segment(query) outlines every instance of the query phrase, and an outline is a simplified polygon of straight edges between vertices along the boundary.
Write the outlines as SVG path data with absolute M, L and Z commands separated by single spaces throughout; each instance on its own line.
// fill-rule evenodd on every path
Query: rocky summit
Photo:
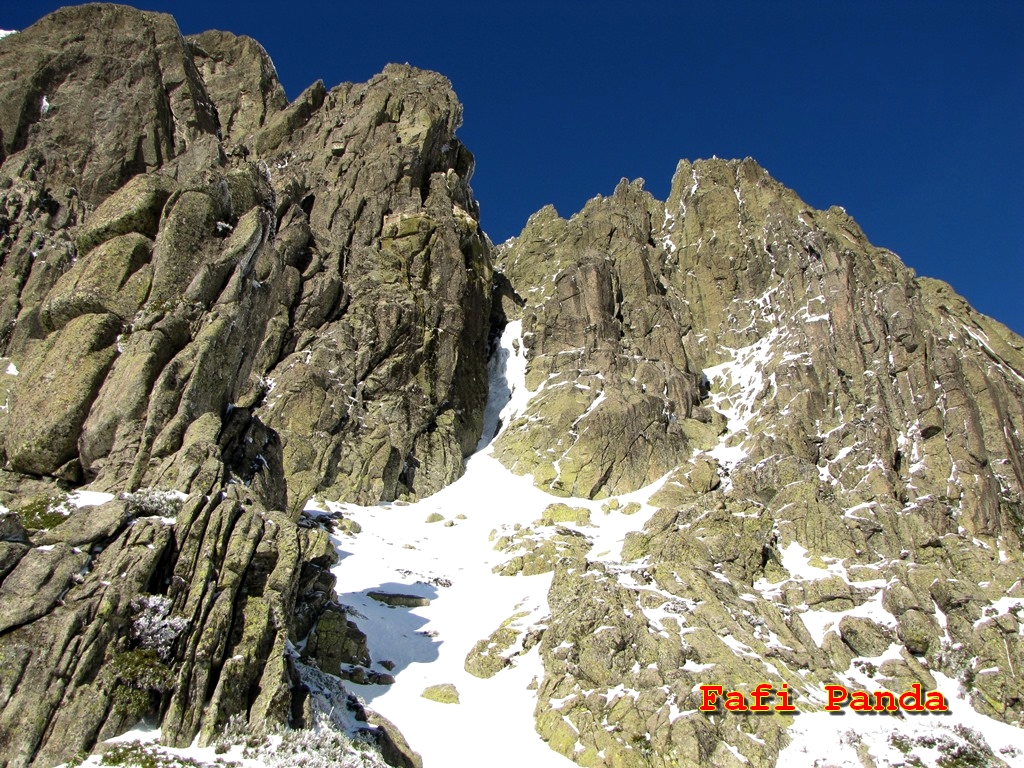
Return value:
M 395 64 L 364 84 L 312 85 L 289 104 L 268 54 L 255 40 L 217 31 L 183 38 L 171 16 L 96 3 L 58 11 L 0 43 L 0 768 L 70 765 L 575 765 L 621 767 L 832 765 L 1024 766 L 1024 340 L 870 241 L 843 209 L 813 210 L 752 160 L 679 162 L 667 203 L 626 180 L 567 220 L 549 206 L 530 217 L 519 237 L 493 247 L 469 185 L 475 158 L 456 136 L 463 110 L 444 76 Z

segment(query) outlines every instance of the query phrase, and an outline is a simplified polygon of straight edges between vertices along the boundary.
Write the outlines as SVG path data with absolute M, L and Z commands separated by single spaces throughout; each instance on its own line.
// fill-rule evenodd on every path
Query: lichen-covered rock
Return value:
M 515 664 L 517 657 L 529 652 L 540 641 L 544 630 L 535 626 L 524 626 L 521 621 L 530 617 L 529 612 L 519 612 L 508 618 L 493 632 L 486 638 L 477 642 L 467 655 L 464 664 L 466 671 L 475 676 L 484 679 L 492 677 L 504 669 Z
M 125 500 L 113 500 L 104 504 L 73 511 L 65 521 L 48 530 L 34 536 L 34 543 L 40 546 L 46 546 L 61 542 L 73 547 L 94 544 L 103 544 L 120 532 L 133 516 L 130 506 Z
M 0 45 L 0 76 L 6 85 L 0 99 L 0 155 L 4 176 L 36 168 L 54 191 L 72 186 L 93 205 L 99 202 L 135 175 L 157 168 L 178 155 L 204 134 L 212 136 L 217 131 L 217 116 L 187 47 L 170 15 L 141 12 L 123 5 L 94 4 L 58 10 Z
M 186 39 L 195 64 L 210 97 L 217 107 L 217 114 L 223 138 L 242 147 L 265 123 L 267 119 L 287 106 L 287 99 L 270 57 L 258 42 L 250 38 L 220 31 L 209 31 Z
M 595 497 L 631 490 L 656 480 L 687 459 L 696 444 L 711 448 L 716 431 L 699 426 L 699 369 L 692 365 L 682 342 L 686 332 L 673 319 L 680 314 L 658 273 L 659 250 L 653 246 L 656 201 L 639 186 L 621 183 L 611 198 L 592 200 L 580 214 L 565 222 L 550 208 L 532 216 L 520 237 L 499 249 L 495 261 L 517 295 L 524 298 L 523 333 L 528 354 L 527 387 L 536 392 L 525 412 L 509 425 L 497 442 L 497 456 L 516 473 L 532 473 L 537 485 L 556 494 Z
M 75 268 L 61 276 L 49 293 L 41 309 L 40 318 L 44 327 L 51 331 L 59 330 L 74 318 L 88 314 L 114 314 L 123 321 L 131 320 L 149 296 L 152 274 L 148 268 L 153 244 L 141 234 L 125 234 L 105 242 L 78 263 Z
M 424 698 L 444 704 L 460 704 L 458 691 L 454 685 L 449 683 L 443 683 L 429 686 L 424 690 L 422 695 Z
M 552 748 L 582 765 L 733 765 L 736 759 L 773 766 L 787 740 L 788 720 L 778 715 L 741 721 L 756 739 L 737 738 L 694 711 L 696 683 L 748 691 L 752 680 L 788 685 L 802 711 L 822 706 L 814 687 L 825 684 L 935 689 L 937 670 L 961 681 L 979 712 L 1018 724 L 1022 700 L 1013 670 L 1020 666 L 1019 615 L 999 601 L 1024 595 L 1021 552 L 1022 478 L 1014 439 L 1024 421 L 1024 340 L 973 311 L 944 284 L 914 277 L 892 253 L 873 247 L 843 210 L 813 211 L 750 160 L 681 162 L 665 207 L 622 184 L 611 199 L 597 199 L 566 223 L 549 209 L 534 216 L 520 237 L 499 249 L 498 262 L 523 304 L 528 386 L 535 391 L 525 411 L 498 440 L 497 454 L 513 471 L 530 471 L 539 487 L 591 496 L 637 490 L 653 477 L 611 470 L 598 487 L 578 483 L 577 445 L 622 445 L 622 416 L 611 428 L 596 417 L 628 385 L 660 398 L 665 416 L 677 415 L 682 441 L 674 444 L 660 422 L 651 422 L 628 450 L 642 467 L 662 466 L 667 480 L 646 501 L 660 508 L 642 530 L 627 534 L 618 562 L 558 561 L 549 599 L 553 615 L 541 645 L 545 668 L 536 727 Z M 604 301 L 627 232 L 635 232 L 656 298 L 641 305 L 628 294 Z M 695 379 L 687 397 L 675 398 L 667 377 L 652 385 L 641 377 L 653 359 Z M 662 333 L 681 339 L 682 352 L 645 346 Z M 666 464 L 652 463 L 652 445 L 679 446 Z M 610 392 L 613 356 L 630 374 Z M 602 219 L 620 211 L 614 232 Z M 616 338 L 633 349 L 611 354 Z M 671 310 L 644 320 L 659 305 Z M 638 342 L 627 319 L 644 332 Z
M 494 676 L 509 664 L 508 658 L 503 655 L 515 642 L 519 633 L 508 627 L 502 627 L 494 631 L 489 637 L 477 642 L 467 655 L 464 665 L 467 672 L 477 677 L 485 679 Z
M 583 560 L 591 547 L 591 542 L 586 536 L 572 529 L 556 525 L 554 532 L 541 534 L 529 527 L 511 531 L 497 538 L 494 549 L 511 554 L 511 559 L 493 569 L 495 573 L 508 576 L 518 575 L 529 576 L 551 572 L 558 561 L 564 558 L 572 560 Z
M 585 526 L 590 524 L 590 512 L 588 508 L 584 507 L 569 507 L 568 505 L 560 503 L 554 503 L 547 506 L 543 513 L 542 518 L 539 524 L 546 525 L 553 525 L 559 523 L 571 523 L 580 526 Z
M 172 179 L 159 174 L 143 174 L 133 178 L 102 202 L 83 225 L 77 239 L 77 250 L 83 256 L 88 254 L 97 246 L 120 235 L 137 234 L 152 240 L 157 233 L 164 205 L 176 187 Z M 102 263 L 105 259 L 99 258 L 93 261 Z
M 321 669 L 330 673 L 336 674 L 341 664 L 356 664 L 364 666 L 370 666 L 370 659 L 366 644 L 366 636 L 358 629 L 357 625 L 346 617 L 344 611 L 332 610 L 324 610 L 316 627 L 307 644 L 306 651 L 309 655 L 316 659 Z
M 892 634 L 869 619 L 851 616 L 844 616 L 840 621 L 838 627 L 842 639 L 857 656 L 874 657 L 881 656 L 887 649 L 893 639 Z
M 32 530 L 6 522 L 0 557 L 0 655 L 22 674 L 0 682 L 0 766 L 56 764 L 129 727 L 144 713 L 160 720 L 165 744 L 211 743 L 230 720 L 256 733 L 301 719 L 303 688 L 288 643 L 311 640 L 324 667 L 370 662 L 356 628 L 332 605 L 334 546 L 294 522 L 303 503 L 317 490 L 361 502 L 431 493 L 458 477 L 481 432 L 492 270 L 468 182 L 474 159 L 454 137 L 462 111 L 446 79 L 408 67 L 393 67 L 367 84 L 326 90 L 320 82 L 289 106 L 269 58 L 256 42 L 221 32 L 183 39 L 171 17 L 118 6 L 91 5 L 59 11 L 0 44 L 0 223 L 0 354 L 5 354 L 0 449 L 6 469 L 2 502 L 19 511 L 30 498 L 84 483 L 117 494 L 151 487 L 190 495 L 178 512 L 142 518 L 124 500 L 76 511 Z M 117 659 L 143 659 L 131 605 L 141 593 L 169 601 L 168 626 L 182 627 L 160 658 L 160 675 L 99 674 Z
M 289 107 L 265 52 L 252 40 L 211 32 L 183 42 L 169 17 L 101 6 L 51 16 L 4 44 L 12 124 L 27 132 L 4 130 L 8 230 L 17 238 L 16 258 L 4 259 L 3 276 L 18 299 L 3 311 L 10 352 L 25 366 L 77 317 L 112 314 L 119 338 L 101 374 L 85 365 L 69 430 L 46 456 L 27 456 L 22 424 L 8 427 L 8 455 L 19 469 L 45 473 L 95 480 L 102 488 L 177 480 L 166 459 L 183 448 L 187 424 L 239 402 L 257 409 L 254 417 L 278 435 L 293 514 L 311 493 L 330 488 L 333 496 L 365 502 L 434 492 L 461 475 L 463 459 L 477 443 L 486 391 L 485 358 L 490 302 L 490 256 L 468 185 L 474 159 L 453 136 L 462 110 L 443 77 L 395 66 L 364 86 L 314 87 Z M 104 41 L 129 27 L 142 33 L 131 51 L 148 74 L 123 92 L 119 65 L 70 75 L 75 59 L 69 52 L 58 67 L 69 67 L 65 85 L 48 94 L 49 112 L 26 117 L 26 99 L 43 98 L 47 52 L 92 40 L 96 50 L 113 49 Z M 153 139 L 159 152 L 122 158 L 120 175 L 111 175 L 111 152 L 126 151 L 114 136 L 77 136 L 59 156 L 54 141 L 104 98 L 113 105 L 115 125 Z M 17 157 L 36 152 L 55 166 L 45 192 Z M 171 77 L 170 115 L 156 109 L 146 128 L 134 127 L 157 86 L 162 98 Z M 56 167 L 80 151 L 90 156 L 71 188 Z M 20 220 L 32 217 L 37 235 L 20 234 Z M 56 253 L 52 259 L 35 258 L 45 245 Z
M 297 247 L 296 281 L 288 330 L 268 340 L 276 348 L 263 365 L 275 387 L 259 416 L 282 435 L 292 503 L 301 503 L 318 489 L 336 498 L 362 502 L 433 493 L 462 474 L 462 461 L 478 441 L 486 389 L 485 347 L 489 327 L 473 318 L 489 316 L 491 271 L 486 241 L 476 222 L 477 208 L 466 186 L 473 159 L 452 135 L 462 115 L 446 81 L 434 75 L 403 67 L 392 67 L 363 86 L 343 86 L 311 103 L 294 123 L 292 144 L 273 143 L 272 157 L 288 165 L 274 180 L 280 205 L 291 202 L 277 235 Z M 307 179 L 315 174 L 325 181 L 311 190 Z M 338 154 L 329 148 L 339 142 L 346 148 Z
M 116 340 L 120 325 L 116 317 L 109 314 L 87 314 L 74 319 L 40 345 L 33 360 L 28 361 L 13 391 L 5 441 L 6 454 L 14 470 L 37 475 L 52 475 L 60 473 L 72 482 L 82 479 L 77 463 L 77 441 L 91 404 L 116 356 Z
M 458 478 L 483 429 L 487 343 L 509 319 L 521 322 L 529 403 L 500 431 L 494 455 L 553 496 L 599 498 L 639 493 L 629 504 L 608 501 L 603 522 L 652 511 L 612 552 L 588 507 L 553 503 L 530 528 L 495 522 L 501 575 L 551 574 L 550 615 L 531 627 L 505 622 L 467 654 L 469 673 L 492 677 L 538 644 L 545 675 L 537 684 L 537 730 L 554 750 L 584 766 L 775 765 L 793 720 L 780 712 L 740 721 L 697 712 L 700 683 L 747 691 L 753 680 L 788 686 L 801 710 L 819 709 L 823 684 L 935 687 L 941 673 L 959 681 L 980 713 L 1016 725 L 1024 712 L 1024 568 L 1021 557 L 1024 516 L 1024 339 L 975 312 L 944 283 L 915 277 L 893 254 L 873 246 L 843 210 L 814 211 L 751 160 L 680 162 L 666 204 L 628 181 L 566 221 L 550 207 L 532 216 L 521 236 L 491 252 L 469 184 L 474 159 L 454 135 L 463 115 L 449 83 L 437 74 L 394 64 L 365 84 L 312 85 L 289 105 L 260 45 L 219 31 L 183 40 L 171 18 L 114 5 L 63 9 L 0 44 L 0 502 L 15 515 L 0 512 L 0 660 L 0 742 L 2 768 L 55 765 L 151 716 L 169 745 L 211 744 L 230 723 L 254 734 L 312 722 L 311 698 L 340 683 L 325 670 L 368 684 L 393 682 L 370 666 L 365 636 L 334 600 L 334 543 L 301 509 L 312 495 L 361 503 L 428 496 Z M 83 483 L 127 497 L 78 510 L 50 503 Z M 186 494 L 179 508 L 143 511 L 133 493 L 143 487 Z M 398 734 L 377 732 L 396 765 L 417 763 Z M 401 612 L 428 599 L 384 590 L 373 595 Z M 453 684 L 427 689 L 435 701 L 458 702 Z

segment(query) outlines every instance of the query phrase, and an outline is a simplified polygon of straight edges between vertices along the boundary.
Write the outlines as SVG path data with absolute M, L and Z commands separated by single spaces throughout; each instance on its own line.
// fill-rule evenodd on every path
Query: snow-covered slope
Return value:
M 535 525 L 550 504 L 558 502 L 590 511 L 590 525 L 560 524 L 588 537 L 588 558 L 624 572 L 636 567 L 619 561 L 626 533 L 642 530 L 656 509 L 646 503 L 663 481 L 620 498 L 621 503 L 638 502 L 640 511 L 630 516 L 593 500 L 556 498 L 535 487 L 530 477 L 515 476 L 491 455 L 490 440 L 530 402 L 525 383 L 525 350 L 519 322 L 508 325 L 492 362 L 487 420 L 478 453 L 469 459 L 464 477 L 438 494 L 414 504 L 395 503 L 366 507 L 328 503 L 324 506 L 359 524 L 361 533 L 335 537 L 341 560 L 334 570 L 339 586 L 338 598 L 366 634 L 374 672 L 394 674 L 392 685 L 350 685 L 369 705 L 397 723 L 427 767 L 474 765 L 482 759 L 493 766 L 569 766 L 571 762 L 548 747 L 535 732 L 536 688 L 544 674 L 537 644 L 522 653 L 524 639 L 546 627 L 551 574 L 504 576 L 494 572 L 509 561 L 509 549 L 495 550 L 494 540 L 534 525 L 541 536 L 553 534 L 556 527 Z M 778 764 L 862 766 L 865 757 L 880 765 L 946 765 L 937 761 L 982 745 L 996 765 L 1024 766 L 1024 752 L 1016 746 L 1019 730 L 976 713 L 955 680 L 933 673 L 954 715 L 924 714 L 912 717 L 873 717 L 845 712 L 839 716 L 819 711 L 825 700 L 819 686 L 809 684 Z M 714 404 L 728 414 L 730 428 L 711 454 L 727 468 L 744 457 L 739 444 L 755 410 L 752 399 L 763 388 L 761 348 L 756 345 L 708 372 L 715 378 L 727 377 L 723 393 L 713 395 Z M 464 663 L 476 644 L 503 625 L 517 631 L 516 641 L 506 649 L 495 648 L 512 662 L 490 679 L 481 679 L 467 672 Z M 875 607 L 878 621 L 895 623 L 876 599 L 848 612 L 809 611 L 800 615 L 819 646 L 844 616 Z M 858 659 L 840 678 L 854 689 L 879 687 L 867 669 L 901 657 L 895 644 L 879 657 Z M 793 542 L 780 555 L 794 582 L 800 584 L 832 575 L 808 564 L 806 551 Z M 412 608 L 387 606 L 370 596 L 374 591 L 416 596 L 430 603 Z M 458 690 L 459 704 L 445 704 L 423 697 L 425 688 L 451 683 Z M 769 600 L 780 587 L 763 580 L 754 586 Z M 315 516 L 322 508 L 311 502 L 308 511 Z M 696 715 L 673 708 L 674 717 Z M 860 588 L 885 585 L 861 581 Z
M 544 675 L 537 646 L 514 658 L 512 664 L 487 680 L 468 673 L 463 664 L 474 645 L 505 623 L 522 634 L 505 655 L 521 650 L 524 636 L 545 626 L 551 574 L 503 576 L 492 571 L 509 560 L 509 553 L 494 550 L 496 538 L 539 520 L 547 506 L 557 501 L 590 509 L 592 526 L 561 525 L 581 532 L 591 539 L 593 557 L 617 557 L 626 532 L 641 529 L 654 509 L 645 506 L 638 514 L 602 513 L 600 501 L 554 497 L 536 488 L 529 477 L 515 476 L 490 455 L 489 441 L 485 439 L 460 480 L 433 496 L 413 504 L 392 503 L 369 507 L 328 503 L 327 507 L 358 523 L 361 533 L 336 538 L 341 561 L 336 567 L 340 600 L 366 635 L 375 671 L 386 672 L 385 660 L 393 663 L 393 685 L 349 685 L 374 709 L 398 724 L 414 749 L 422 754 L 425 766 L 469 766 L 482 761 L 491 766 L 568 766 L 574 764 L 547 747 L 534 730 L 535 688 Z M 517 323 L 507 325 L 491 369 L 491 393 L 484 435 L 491 435 L 524 408 L 529 396 L 525 384 L 524 348 Z M 375 591 L 415 595 L 428 599 L 430 604 L 412 608 L 390 607 L 368 596 Z M 444 704 L 422 697 L 424 688 L 450 682 L 459 692 L 459 704 Z M 624 502 L 645 500 L 656 486 L 621 498 Z M 432 514 L 442 519 L 426 522 Z

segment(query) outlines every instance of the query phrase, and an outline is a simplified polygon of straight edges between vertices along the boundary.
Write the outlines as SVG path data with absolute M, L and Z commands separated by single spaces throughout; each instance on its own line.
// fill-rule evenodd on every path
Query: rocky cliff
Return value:
M 549 207 L 532 216 L 519 238 L 491 249 L 469 186 L 474 158 L 455 136 L 462 109 L 443 76 L 396 65 L 364 84 L 312 85 L 290 104 L 258 42 L 217 31 L 183 39 L 170 16 L 93 4 L 58 12 L 0 42 L 0 396 L 0 659 L 0 766 L 55 766 L 149 717 L 169 747 L 316 723 L 325 690 L 345 691 L 328 673 L 370 664 L 365 637 L 335 594 L 336 537 L 302 510 L 311 497 L 356 505 L 427 498 L 459 479 L 485 428 L 490 351 L 525 361 L 517 409 L 482 435 L 504 466 L 573 506 L 550 507 L 533 528 L 506 531 L 501 579 L 549 574 L 548 613 L 528 635 L 543 664 L 536 697 L 536 730 L 552 750 L 584 766 L 772 765 L 803 738 L 797 716 L 699 712 L 701 684 L 746 690 L 761 681 L 787 685 L 807 713 L 821 710 L 823 686 L 936 690 L 951 681 L 968 710 L 1017 727 L 1024 716 L 1024 453 L 1024 339 L 973 311 L 948 285 L 915 276 L 893 253 L 875 247 L 841 208 L 815 212 L 751 160 L 680 162 L 665 204 L 628 181 L 566 221 Z M 947 731 L 939 750 L 990 765 L 1024 759 L 977 734 Z M 597 552 L 594 513 L 617 519 L 642 507 L 634 529 L 613 552 Z M 418 760 L 392 725 L 358 725 L 396 766 Z M 480 656 L 517 634 L 505 628 L 466 660 L 480 678 L 506 673 Z M 863 764 L 882 761 L 877 745 L 849 742 Z M 512 323 L 522 330 L 512 351 L 496 344 Z M 491 376 L 491 412 L 510 396 Z M 618 497 L 643 489 L 643 501 L 622 507 Z M 374 717 L 349 697 L 357 720 Z M 904 755 L 922 745 L 901 735 Z
M 312 86 L 288 105 L 269 58 L 257 42 L 219 32 L 183 39 L 171 17 L 118 6 L 90 5 L 61 11 L 0 42 L 0 209 L 4 409 L 0 417 L 4 518 L 0 704 L 0 765 L 53 765 L 134 723 L 144 713 L 159 713 L 168 745 L 207 740 L 234 715 L 260 728 L 302 719 L 296 674 L 285 648 L 302 639 L 333 592 L 328 566 L 336 556 L 325 532 L 296 526 L 300 507 L 314 492 L 360 502 L 432 493 L 457 478 L 482 429 L 491 276 L 488 246 L 468 184 L 474 159 L 454 136 L 462 111 L 445 78 L 397 65 L 364 85 Z M 138 636 L 138 595 L 158 596 L 177 630 L 152 664 L 158 681 L 111 671 L 153 652 Z M 83 483 L 117 498 L 61 517 L 57 500 Z M 185 501 L 147 506 L 139 489 L 174 491 Z
M 584 765 L 774 764 L 794 724 L 792 717 L 704 716 L 699 684 L 749 691 L 758 682 L 786 685 L 813 706 L 825 685 L 902 691 L 917 682 L 934 691 L 939 673 L 959 682 L 976 711 L 1019 726 L 1024 714 L 1024 595 L 1021 437 L 1024 420 L 1024 339 L 973 311 L 943 282 L 917 278 L 890 252 L 874 247 L 841 208 L 815 212 L 753 162 L 680 162 L 667 204 L 623 181 L 610 198 L 594 200 L 567 222 L 548 209 L 533 216 L 520 237 L 498 249 L 495 261 L 517 301 L 506 303 L 522 318 L 530 404 L 497 440 L 496 454 L 513 472 L 531 472 L 535 484 L 554 494 L 603 499 L 667 477 L 648 502 L 658 509 L 641 532 L 631 533 L 612 564 L 567 557 L 554 564 L 550 622 L 541 644 L 546 674 L 538 700 L 538 728 L 555 748 Z M 980 760 L 1001 763 L 982 748 Z

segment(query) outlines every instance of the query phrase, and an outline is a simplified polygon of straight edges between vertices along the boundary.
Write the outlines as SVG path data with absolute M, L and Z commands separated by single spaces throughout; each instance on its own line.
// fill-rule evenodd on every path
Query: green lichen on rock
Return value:
M 515 472 L 532 474 L 536 485 L 557 495 L 597 498 L 638 488 L 652 482 L 688 458 L 694 447 L 709 447 L 717 430 L 690 420 L 711 417 L 699 412 L 699 370 L 692 366 L 679 329 L 667 319 L 678 315 L 680 302 L 659 289 L 661 253 L 652 244 L 652 221 L 657 202 L 637 184 L 621 183 L 612 197 L 595 199 L 567 222 L 551 209 L 532 217 L 520 237 L 498 249 L 496 261 L 518 296 L 527 298 L 521 314 L 528 357 L 526 387 L 535 392 L 525 413 L 508 425 L 496 443 L 495 455 Z
M 853 682 L 854 671 L 891 690 L 935 686 L 935 669 L 962 680 L 977 710 L 1008 722 L 1019 715 L 1018 682 L 1003 671 L 1020 661 L 1020 612 L 982 614 L 977 607 L 1021 591 L 1019 551 L 1020 485 L 999 435 L 1021 427 L 1000 403 L 1020 400 L 1024 341 L 974 313 L 948 287 L 914 278 L 890 253 L 873 247 L 843 211 L 814 212 L 749 161 L 680 163 L 668 204 L 651 214 L 652 239 L 665 250 L 645 255 L 659 301 L 673 307 L 652 322 L 632 304 L 617 262 L 623 252 L 611 228 L 627 220 L 645 233 L 645 198 L 626 184 L 566 223 L 551 211 L 533 218 L 519 240 L 500 247 L 498 262 L 522 297 L 529 387 L 536 392 L 525 415 L 507 426 L 495 452 L 514 471 L 529 471 L 545 490 L 594 496 L 636 490 L 648 477 L 617 486 L 613 469 L 595 494 L 576 484 L 578 446 L 622 436 L 598 418 L 628 386 L 601 364 L 614 339 L 633 347 L 607 355 L 638 360 L 628 383 L 645 395 L 661 393 L 662 411 L 692 454 L 679 453 L 649 505 L 660 508 L 642 530 L 626 534 L 619 564 L 557 560 L 549 600 L 553 615 L 541 645 L 545 668 L 537 726 L 553 748 L 580 764 L 659 766 L 682 764 L 774 764 L 789 721 L 778 715 L 743 720 L 754 741 L 715 730 L 704 716 L 668 720 L 670 711 L 696 710 L 695 685 L 709 683 L 740 690 L 753 679 L 787 683 L 805 709 L 813 706 L 807 686 Z M 648 335 L 659 322 L 683 339 L 684 354 L 672 359 L 681 372 L 707 372 L 682 421 L 684 398 L 673 397 L 670 370 L 653 382 L 632 323 Z M 986 383 L 984 356 L 1001 361 L 993 390 Z M 660 434 L 629 445 L 647 460 Z M 989 495 L 996 486 L 1013 489 L 1009 506 Z M 881 351 L 864 357 L 859 341 L 878 339 Z M 589 252 L 577 245 L 592 236 L 609 242 Z M 820 612 L 853 612 L 828 625 Z M 610 284 L 610 313 L 602 313 L 602 291 Z M 983 353 L 957 359 L 956 346 Z M 996 465 L 977 458 L 988 451 Z
M 466 671 L 477 677 L 486 679 L 494 676 L 509 664 L 509 659 L 503 655 L 515 642 L 520 633 L 509 627 L 501 627 L 493 632 L 486 638 L 477 642 L 467 655 L 464 664 Z
M 149 295 L 152 273 L 149 263 L 152 251 L 152 241 L 137 232 L 118 236 L 106 241 L 78 261 L 73 269 L 61 276 L 49 293 L 41 309 L 41 322 L 50 331 L 64 327 L 70 320 L 81 315 L 111 313 L 128 322 L 143 305 Z
M 567 558 L 576 561 L 584 559 L 591 547 L 590 540 L 574 529 L 557 526 L 554 532 L 537 532 L 528 527 L 520 529 L 499 537 L 494 545 L 494 549 L 514 555 L 510 560 L 493 568 L 494 573 L 510 576 L 521 574 L 527 576 L 550 572 L 561 558 Z
M 138 719 L 148 715 L 162 695 L 173 688 L 175 681 L 175 675 L 152 649 L 138 649 L 116 655 L 110 662 L 108 673 L 113 687 L 113 704 L 127 720 Z
M 525 621 L 532 615 L 526 611 L 519 611 L 505 619 L 500 626 L 486 638 L 477 642 L 467 655 L 464 664 L 466 671 L 477 677 L 485 679 L 492 677 L 515 663 L 515 659 L 535 647 L 543 635 L 543 626 L 534 626 Z
M 89 314 L 72 319 L 66 326 L 43 342 L 32 365 L 26 367 L 14 388 L 6 435 L 6 452 L 14 470 L 40 475 L 53 474 L 77 458 L 78 438 L 91 406 L 117 353 L 115 345 L 121 326 L 116 316 L 105 314 Z M 77 480 L 79 470 L 72 464 L 66 471 L 70 480 Z
M 259 44 L 221 32 L 184 40 L 170 16 L 94 3 L 60 11 L 3 43 L 0 103 L 0 212 L 4 233 L 0 273 L 0 351 L 4 356 L 0 450 L 6 468 L 2 502 L 14 510 L 59 484 L 131 496 L 58 518 L 29 510 L 31 529 L 3 521 L 0 656 L 21 675 L 5 691 L 0 716 L 0 741 L 27 760 L 54 765 L 120 731 L 160 701 L 161 737 L 168 744 L 208 743 L 230 718 L 242 718 L 255 734 L 306 715 L 290 693 L 300 688 L 287 644 L 313 640 L 325 668 L 365 656 L 345 616 L 330 606 L 334 546 L 320 547 L 292 519 L 313 493 L 363 502 L 427 495 L 458 478 L 479 437 L 487 391 L 486 361 L 492 274 L 488 244 L 468 182 L 475 161 L 454 135 L 463 113 L 447 79 L 410 67 L 393 66 L 366 84 L 311 88 L 291 106 Z M 98 669 L 135 642 L 133 599 L 160 587 L 187 623 L 164 664 L 175 673 L 174 684 L 150 686 L 127 673 L 114 684 L 125 705 L 112 709 Z M 190 494 L 173 508 L 138 495 L 145 488 L 173 489 Z M 40 119 L 43 82 L 62 83 L 52 112 Z M 130 51 L 121 59 L 91 55 L 103 50 Z M 109 106 L 100 122 L 91 119 L 97 103 Z
M 138 175 L 105 200 L 91 215 L 78 235 L 77 244 L 79 253 L 84 256 L 100 244 L 119 236 L 135 233 L 152 240 L 157 233 L 163 207 L 177 186 L 173 179 L 156 173 Z
M 676 508 L 720 486 L 719 465 L 712 459 L 700 457 L 677 468 L 655 494 L 647 502 L 654 507 L 671 507 Z
M 562 503 L 552 503 L 546 507 L 538 524 L 546 526 L 551 526 L 560 523 L 568 523 L 580 526 L 586 526 L 591 524 L 590 511 L 587 507 L 571 507 Z
M 422 697 L 443 704 L 456 704 L 460 703 L 458 689 L 452 684 L 446 683 L 428 686 L 422 693 Z
M 59 525 L 67 520 L 70 510 L 66 504 L 67 495 L 63 494 L 49 494 L 35 497 L 14 510 L 25 528 L 31 530 L 47 530 Z
M 343 610 L 329 609 L 323 612 L 306 645 L 305 653 L 316 660 L 321 669 L 332 674 L 337 674 L 342 664 L 350 664 L 370 666 L 370 659 L 366 636 Z

